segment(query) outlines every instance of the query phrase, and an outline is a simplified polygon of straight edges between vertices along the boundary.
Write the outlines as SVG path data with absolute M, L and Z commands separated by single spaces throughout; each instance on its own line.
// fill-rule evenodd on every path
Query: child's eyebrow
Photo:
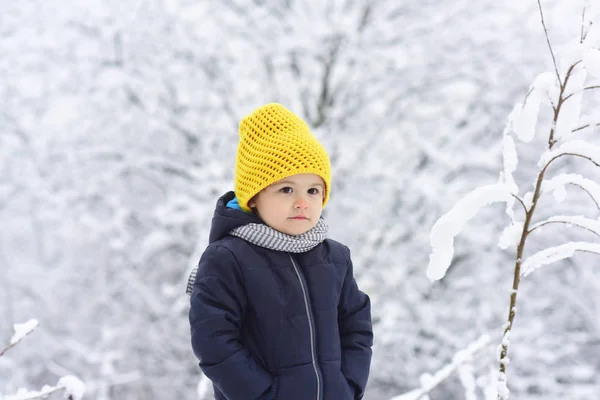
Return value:
M 278 182 L 275 184 L 280 185 L 284 184 L 291 185 L 295 185 L 296 183 L 292 181 L 284 180 L 279 182 Z M 322 183 L 318 182 L 314 182 L 309 186 L 317 186 L 324 187 L 324 185 Z

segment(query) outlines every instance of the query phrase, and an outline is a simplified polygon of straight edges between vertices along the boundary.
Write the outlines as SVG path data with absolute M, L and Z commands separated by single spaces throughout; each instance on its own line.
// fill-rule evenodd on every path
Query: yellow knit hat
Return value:
M 260 107 L 241 120 L 239 128 L 240 140 L 237 151 L 235 178 L 235 191 L 240 207 L 246 211 L 251 211 L 248 202 L 260 191 L 278 180 L 297 174 L 311 173 L 320 176 L 325 182 L 325 188 L 323 206 L 328 202 L 330 190 L 331 174 L 330 160 L 324 148 L 311 133 L 309 128 L 303 120 L 281 105 L 276 103 L 272 103 Z

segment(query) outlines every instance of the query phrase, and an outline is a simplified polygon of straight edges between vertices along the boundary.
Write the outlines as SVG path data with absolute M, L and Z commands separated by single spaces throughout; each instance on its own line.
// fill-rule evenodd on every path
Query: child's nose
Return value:
M 308 203 L 304 198 L 300 198 L 295 201 L 294 206 L 297 209 L 305 209 L 308 207 Z

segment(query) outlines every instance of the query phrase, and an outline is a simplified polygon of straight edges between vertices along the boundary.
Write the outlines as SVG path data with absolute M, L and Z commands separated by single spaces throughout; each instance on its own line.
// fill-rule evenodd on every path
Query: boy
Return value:
M 266 104 L 241 120 L 235 175 L 235 192 L 228 192 L 218 200 L 212 222 L 209 243 L 189 281 L 191 342 L 203 373 L 212 381 L 216 400 L 357 400 L 363 397 L 371 361 L 373 336 L 368 296 L 359 290 L 354 279 L 349 248 L 325 237 L 328 228 L 321 216 L 322 208 L 328 201 L 331 187 L 330 162 L 326 152 L 301 119 L 279 104 Z

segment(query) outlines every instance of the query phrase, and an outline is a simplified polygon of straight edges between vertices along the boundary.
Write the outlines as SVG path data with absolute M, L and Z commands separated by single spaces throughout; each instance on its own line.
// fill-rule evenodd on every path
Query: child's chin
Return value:
M 300 235 L 307 232 L 311 228 L 305 229 L 307 228 L 299 228 L 293 229 L 287 228 L 289 229 L 282 229 L 281 232 L 293 236 Z

